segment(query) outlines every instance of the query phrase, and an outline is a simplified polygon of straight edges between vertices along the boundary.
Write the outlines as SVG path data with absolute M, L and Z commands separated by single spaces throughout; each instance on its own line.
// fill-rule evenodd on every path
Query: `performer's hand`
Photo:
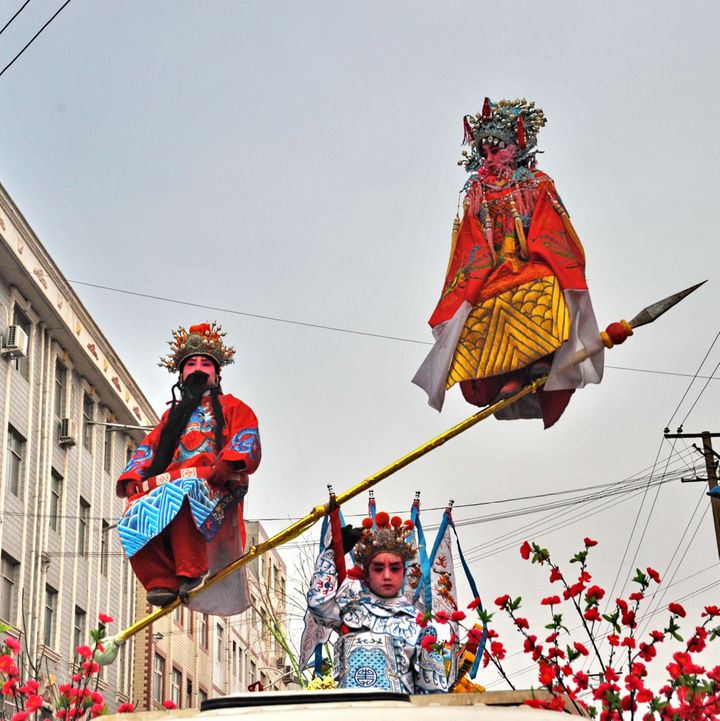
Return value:
M 208 478 L 208 483 L 216 487 L 224 488 L 228 482 L 236 472 L 235 466 L 232 462 L 221 459 L 216 459 L 213 465 L 211 474 Z
M 132 479 L 125 481 L 125 487 L 126 497 L 130 497 L 143 491 L 141 483 L 142 482 Z
M 359 528 L 355 528 L 350 524 L 349 524 L 341 528 L 341 533 L 344 553 L 348 553 L 356 545 L 363 533 L 363 529 Z

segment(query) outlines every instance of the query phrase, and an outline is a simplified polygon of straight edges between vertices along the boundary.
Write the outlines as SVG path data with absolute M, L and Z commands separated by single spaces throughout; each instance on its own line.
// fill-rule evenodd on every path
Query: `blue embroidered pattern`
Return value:
M 135 451 L 124 470 L 123 474 L 133 471 L 139 467 L 147 466 L 151 462 L 153 455 L 152 449 L 147 445 L 140 445 Z
M 231 450 L 248 455 L 253 462 L 258 458 L 260 446 L 258 429 L 253 428 L 246 428 L 239 431 L 235 434 L 230 442 L 229 446 Z

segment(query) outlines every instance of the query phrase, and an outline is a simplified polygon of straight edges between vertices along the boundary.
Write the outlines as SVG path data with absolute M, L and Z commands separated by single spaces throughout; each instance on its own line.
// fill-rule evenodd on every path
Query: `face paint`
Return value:
M 198 371 L 208 376 L 206 386 L 210 387 L 215 385 L 217 381 L 217 373 L 214 362 L 208 356 L 194 355 L 187 359 L 183 364 L 181 373 L 182 381 L 185 382 L 189 376 Z
M 387 552 L 381 552 L 373 557 L 367 564 L 365 575 L 366 582 L 371 591 L 380 597 L 389 598 L 399 595 L 403 583 L 405 572 L 405 565 L 400 555 Z

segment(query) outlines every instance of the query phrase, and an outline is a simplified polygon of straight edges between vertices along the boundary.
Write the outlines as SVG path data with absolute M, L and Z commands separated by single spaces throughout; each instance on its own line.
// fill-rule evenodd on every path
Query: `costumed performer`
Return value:
M 584 251 L 551 178 L 536 168 L 537 134 L 546 121 L 543 111 L 524 99 L 493 103 L 486 97 L 482 112 L 464 119 L 465 142 L 470 148 L 460 162 L 471 175 L 463 189 L 463 220 L 456 216 L 450 258 L 441 297 L 429 321 L 436 343 L 412 380 L 429 394 L 429 405 L 441 410 L 446 389 L 459 382 L 466 401 L 481 407 L 514 394 L 530 379 L 550 373 L 545 387 L 496 413 L 502 419 L 542 417 L 546 429 L 560 418 L 575 388 L 601 381 L 603 366 L 602 351 L 573 366 L 572 355 L 585 346 L 597 348 L 598 329 L 586 283 Z
M 116 483 L 117 495 L 128 498 L 128 505 L 118 524 L 121 543 L 136 575 L 147 591 L 147 599 L 152 605 L 164 606 L 200 585 L 208 571 L 213 573 L 242 555 L 245 529 L 242 518 L 243 498 L 248 488 L 248 476 L 257 469 L 261 456 L 257 419 L 250 407 L 221 389 L 221 368 L 233 362 L 235 350 L 224 343 L 221 327 L 213 322 L 177 329 L 169 343 L 172 352 L 159 363 L 180 378 L 172 388 L 173 400 L 170 408 L 133 454 Z M 228 614 L 240 612 L 249 606 L 246 577 L 240 570 L 200 594 L 190 606 L 208 613 Z M 180 400 L 175 397 L 175 389 L 180 390 Z
M 362 567 L 349 572 L 347 578 L 339 586 L 334 547 L 330 543 L 318 557 L 307 595 L 309 611 L 321 625 L 330 627 L 339 634 L 334 649 L 334 674 L 339 686 L 345 688 L 372 688 L 412 694 L 447 692 L 447 681 L 442 658 L 432 647 L 430 641 L 436 635 L 432 626 L 421 627 L 418 623 L 418 609 L 402 593 L 406 562 L 414 556 L 415 550 L 408 540 L 413 528 L 412 521 L 403 522 L 397 515 L 390 519 L 387 513 L 379 512 L 375 518 L 375 527 L 370 517 L 363 522 L 363 531 L 353 549 L 356 561 Z

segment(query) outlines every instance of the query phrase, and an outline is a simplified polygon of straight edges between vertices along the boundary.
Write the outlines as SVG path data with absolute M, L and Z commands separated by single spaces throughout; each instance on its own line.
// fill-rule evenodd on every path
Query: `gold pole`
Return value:
M 476 424 L 523 397 L 535 392 L 545 384 L 548 376 L 542 376 L 522 388 L 513 395 L 486 407 L 415 449 L 374 474 L 367 477 L 351 488 L 336 497 L 336 502 L 340 505 L 354 498 L 383 480 Z M 236 571 L 264 553 L 296 538 L 310 528 L 328 512 L 328 505 L 320 505 L 315 507 L 305 516 L 262 543 L 251 546 L 244 555 L 206 580 L 204 584 L 191 592 L 188 596 L 189 601 L 208 588 Z M 112 638 L 103 640 L 106 650 L 94 659 L 103 666 L 114 662 L 119 647 L 131 637 L 156 621 L 169 614 L 183 602 L 177 597 L 172 603 L 157 609 L 132 624 Z

